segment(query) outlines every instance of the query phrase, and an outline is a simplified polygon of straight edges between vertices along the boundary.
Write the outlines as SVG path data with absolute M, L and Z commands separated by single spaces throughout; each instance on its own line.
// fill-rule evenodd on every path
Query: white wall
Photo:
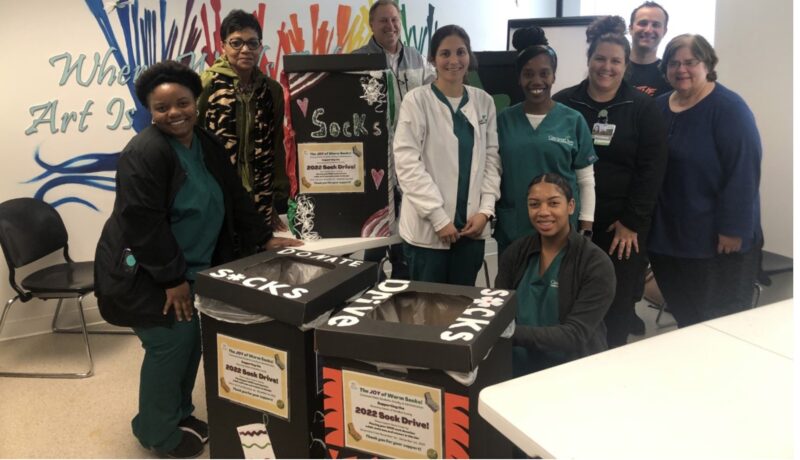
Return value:
M 667 43 L 675 36 L 689 32 L 703 35 L 713 46 L 715 38 L 715 7 L 717 3 L 724 3 L 713 0 L 694 0 L 690 2 L 683 0 L 659 0 L 658 3 L 664 7 L 669 14 L 668 29 L 659 47 L 658 56 L 662 55 Z M 630 27 L 630 15 L 633 10 L 644 2 L 644 0 L 572 0 L 576 3 L 580 2 L 580 15 L 619 15 L 625 20 L 626 26 Z
M 106 50 L 107 46 L 94 19 L 83 2 L 74 1 L 59 3 L 38 0 L 29 2 L 3 2 L 0 20 L 0 48 L 7 50 L 6 72 L 0 72 L 0 87 L 5 87 L 3 109 L 0 113 L 0 138 L 4 140 L 0 187 L 0 200 L 33 195 L 46 180 L 33 183 L 24 183 L 45 171 L 33 161 L 34 151 L 38 148 L 43 161 L 57 164 L 77 155 L 95 152 L 118 152 L 132 135 L 130 130 L 111 130 L 104 128 L 112 117 L 105 113 L 106 104 L 115 97 L 122 97 L 127 105 L 131 100 L 130 94 L 120 86 L 94 85 L 85 87 L 69 83 L 60 87 L 61 65 L 51 66 L 48 61 L 50 57 L 69 51 L 75 56 Z M 97 212 L 75 203 L 58 207 L 70 235 L 71 254 L 75 260 L 91 260 L 101 227 L 113 203 L 113 193 L 78 185 L 62 185 L 46 193 L 45 199 L 51 202 L 66 196 L 76 196 L 90 199 L 101 211 Z M 34 300 L 25 304 L 17 303 L 7 318 L 1 338 L 38 333 L 47 329 L 55 308 L 55 301 L 50 305 Z M 65 132 L 50 133 L 49 126 L 40 125 L 37 133 L 24 134 L 34 120 L 29 111 L 31 106 L 57 101 L 56 124 L 60 129 L 62 114 L 73 111 L 80 112 L 89 100 L 94 101 L 90 116 L 85 119 L 86 131 L 79 132 L 77 122 L 72 122 Z M 8 273 L 3 259 L 0 271 L 0 303 L 13 295 L 7 281 Z M 17 275 L 20 281 L 25 274 L 43 265 L 32 264 L 31 268 Z M 96 321 L 100 318 L 95 309 L 87 319 Z M 50 263 L 61 262 L 60 255 L 47 258 Z M 86 303 L 92 308 L 96 304 L 91 297 Z M 72 302 L 64 306 L 73 311 Z
M 4 142 L 0 187 L 0 201 L 23 196 L 33 196 L 48 179 L 32 183 L 25 182 L 44 172 L 33 160 L 36 149 L 47 163 L 57 164 L 83 154 L 119 152 L 135 132 L 130 129 L 106 127 L 115 119 L 115 113 L 107 114 L 107 105 L 115 98 L 120 98 L 128 109 L 133 107 L 133 97 L 126 86 L 92 83 L 85 86 L 77 83 L 74 75 L 61 85 L 64 62 L 49 63 L 50 58 L 67 52 L 74 60 L 83 54 L 87 56 L 83 77 L 87 79 L 94 54 L 104 55 L 110 47 L 86 2 L 79 0 L 29 0 L 21 3 L 4 0 L 0 9 L 0 46 L 5 52 L 6 72 L 0 72 L 0 87 L 5 88 L 3 109 L 0 113 L 0 137 Z M 292 30 L 292 14 L 302 31 L 304 45 L 295 51 L 313 52 L 312 6 L 317 5 L 317 30 L 324 29 L 334 36 L 332 52 L 341 31 L 350 33 L 342 48 L 348 50 L 361 45 L 370 35 L 366 19 L 370 0 L 300 0 L 222 0 L 221 17 L 235 7 L 255 11 L 262 3 L 265 7 L 264 38 L 267 57 L 274 62 L 279 48 L 277 30 Z M 471 36 L 474 50 L 505 50 L 507 19 L 555 16 L 555 0 L 468 0 L 401 0 L 407 15 L 406 25 L 420 35 L 430 15 L 438 26 L 454 23 L 463 26 Z M 71 253 L 76 260 L 91 260 L 101 228 L 113 205 L 113 193 L 88 186 L 72 184 L 55 187 L 43 196 L 49 202 L 66 197 L 78 197 L 92 202 L 99 210 L 72 203 L 58 207 L 70 235 Z M 48 331 L 54 307 L 35 300 L 23 305 L 17 304 L 11 311 L 0 339 Z M 62 115 L 74 111 L 79 113 L 88 101 L 94 102 L 85 121 L 85 131 L 79 131 L 78 121 L 72 122 L 64 132 L 50 133 L 49 126 L 40 125 L 36 133 L 24 134 L 36 118 L 30 112 L 31 107 L 56 101 L 55 124 L 60 129 Z M 166 1 L 167 26 L 176 19 L 180 35 L 187 2 Z M 0 304 L 11 296 L 13 292 L 5 281 L 8 274 L 4 264 L 0 262 Z M 116 35 L 124 54 L 128 51 L 115 11 L 110 15 L 112 32 Z M 196 0 L 191 14 L 199 16 L 200 7 L 205 7 L 211 24 L 214 18 L 211 0 Z M 343 7 L 350 7 L 350 19 L 345 30 L 339 31 L 338 17 Z M 159 12 L 159 0 L 138 0 L 140 16 L 145 8 Z M 93 299 L 89 299 L 89 321 L 99 320 Z M 103 171 L 90 174 L 113 179 L 113 171 Z M 44 264 L 34 264 L 17 279 Z M 48 257 L 48 263 L 59 262 L 59 256 Z M 106 6 L 121 3 L 93 0 Z M 202 35 L 197 51 L 205 43 Z M 110 65 L 118 65 L 112 58 Z
M 793 181 L 792 95 L 793 91 L 792 71 L 793 67 L 792 40 L 792 0 L 773 0 L 766 2 L 755 2 L 748 0 L 725 0 L 717 2 L 715 48 L 720 61 L 717 69 L 720 82 L 740 94 L 754 112 L 762 140 L 763 152 L 761 191 L 762 221 L 765 234 L 765 249 L 791 257 L 793 253 L 793 197 L 791 192 Z

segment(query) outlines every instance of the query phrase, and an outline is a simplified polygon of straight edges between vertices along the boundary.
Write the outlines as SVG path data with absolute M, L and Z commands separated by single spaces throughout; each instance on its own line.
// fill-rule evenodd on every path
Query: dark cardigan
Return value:
M 517 325 L 513 339 L 514 344 L 528 349 L 562 353 L 568 361 L 590 355 L 607 349 L 606 330 L 603 319 L 614 297 L 616 282 L 613 266 L 607 254 L 586 238 L 573 231 L 569 235 L 565 254 L 562 260 L 558 276 L 559 288 L 559 324 L 555 326 L 538 327 Z M 501 289 L 516 289 L 523 277 L 532 257 L 541 252 L 541 240 L 538 233 L 520 238 L 513 242 L 501 256 L 495 286 Z M 523 304 L 518 309 L 527 308 Z
M 95 254 L 95 291 L 101 315 L 109 323 L 122 326 L 143 327 L 171 324 L 174 319 L 173 310 L 166 317 L 162 312 L 166 297 L 165 289 L 182 284 L 187 267 L 182 252 L 171 230 L 170 209 L 177 193 L 183 184 L 186 176 L 175 151 L 169 144 L 167 136 L 151 125 L 138 134 L 127 144 L 119 159 L 116 180 L 116 196 L 113 210 L 102 231 Z M 213 266 L 254 251 L 272 236 L 262 216 L 257 213 L 217 138 L 203 129 L 196 128 L 195 132 L 200 140 L 207 169 L 219 184 L 224 197 L 225 215 L 212 259 Z M 136 267 L 130 268 L 124 263 L 127 248 L 136 259 Z

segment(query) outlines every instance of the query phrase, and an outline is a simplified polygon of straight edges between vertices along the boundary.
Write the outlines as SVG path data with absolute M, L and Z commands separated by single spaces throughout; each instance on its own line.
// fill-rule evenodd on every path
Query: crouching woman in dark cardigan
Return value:
M 136 83 L 136 95 L 152 115 L 152 124 L 132 138 L 123 151 L 118 162 L 114 208 L 102 231 L 95 254 L 95 290 L 101 315 L 111 324 L 132 327 L 145 350 L 140 377 L 138 414 L 132 420 L 133 433 L 144 447 L 173 458 L 192 458 L 201 454 L 208 437 L 208 425 L 193 416 L 192 392 L 201 356 L 199 323 L 194 309 L 192 286 L 197 272 L 260 249 L 302 244 L 295 240 L 275 237 L 244 190 L 219 140 L 204 130 L 196 127 L 197 107 L 195 101 L 201 90 L 200 77 L 186 66 L 172 61 L 156 63 L 141 74 Z
M 516 328 L 513 338 L 514 377 L 524 375 L 608 349 L 603 319 L 614 297 L 616 283 L 613 265 L 606 254 L 596 245 L 570 227 L 569 219 L 575 210 L 575 203 L 569 183 L 559 174 L 549 173 L 534 178 L 528 189 L 527 203 L 529 219 L 537 233 L 515 240 L 501 256 L 496 284 L 497 289 L 516 289 L 518 305 Z

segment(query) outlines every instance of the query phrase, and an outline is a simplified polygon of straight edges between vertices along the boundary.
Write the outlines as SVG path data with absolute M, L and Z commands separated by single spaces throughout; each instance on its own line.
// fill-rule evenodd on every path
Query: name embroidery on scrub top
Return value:
M 551 135 L 548 135 L 548 140 L 554 142 L 566 145 L 570 147 L 574 147 L 575 143 L 573 140 L 565 137 L 559 137 Z

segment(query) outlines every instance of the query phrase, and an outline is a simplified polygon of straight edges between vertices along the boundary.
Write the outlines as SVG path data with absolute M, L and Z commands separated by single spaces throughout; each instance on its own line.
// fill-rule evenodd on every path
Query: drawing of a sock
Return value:
M 358 432 L 354 424 L 352 422 L 347 424 L 347 431 L 350 436 L 356 441 L 360 441 L 362 438 L 361 434 Z
M 273 447 L 268 433 L 265 424 L 261 423 L 255 423 L 237 427 L 237 429 L 245 459 L 276 459 Z
M 425 402 L 425 403 L 432 411 L 433 412 L 437 412 L 439 409 L 439 405 L 434 401 L 432 396 L 429 392 L 425 392 L 424 396 Z

